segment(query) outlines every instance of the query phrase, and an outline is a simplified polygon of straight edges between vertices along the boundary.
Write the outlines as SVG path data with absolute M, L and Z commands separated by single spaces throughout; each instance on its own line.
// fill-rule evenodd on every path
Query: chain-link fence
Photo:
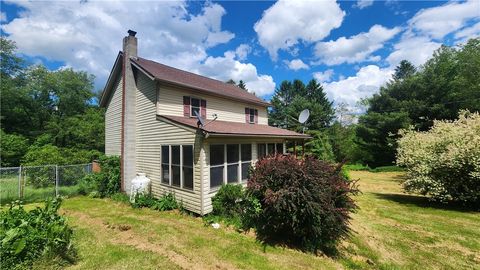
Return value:
M 0 167 L 0 204 L 5 204 L 18 199 L 28 202 L 41 201 L 49 197 L 58 196 L 69 196 L 78 194 L 79 181 L 87 174 L 92 173 L 92 163 L 87 164 L 67 165 L 22 166 L 20 167 Z

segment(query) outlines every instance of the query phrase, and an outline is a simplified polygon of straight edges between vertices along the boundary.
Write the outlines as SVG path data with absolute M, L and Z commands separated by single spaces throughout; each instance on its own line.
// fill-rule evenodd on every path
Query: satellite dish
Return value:
M 202 126 L 202 128 L 205 124 L 204 120 L 202 118 L 199 114 L 198 111 L 194 111 L 194 113 L 198 121 L 197 124 L 198 126 Z
M 310 115 L 310 113 L 308 109 L 306 109 L 302 111 L 299 116 L 298 121 L 302 124 L 304 124 L 308 119 Z

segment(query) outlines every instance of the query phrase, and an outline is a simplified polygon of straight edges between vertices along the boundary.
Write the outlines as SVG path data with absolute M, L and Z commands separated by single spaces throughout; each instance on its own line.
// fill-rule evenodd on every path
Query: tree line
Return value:
M 314 138 L 306 144 L 305 151 L 324 159 L 339 162 L 346 160 L 351 163 L 359 163 L 374 167 L 394 164 L 399 130 L 412 127 L 423 132 L 430 129 L 434 120 L 455 120 L 460 110 L 480 111 L 480 39 L 476 38 L 456 47 L 443 46 L 434 52 L 432 56 L 424 65 L 417 67 L 405 60 L 400 62 L 389 82 L 380 88 L 380 92 L 360 102 L 366 107 L 366 112 L 359 116 L 357 123 L 345 123 L 341 117 L 345 106 L 338 106 L 334 111 L 332 102 L 327 99 L 323 87 L 313 79 L 306 85 L 301 80 L 283 81 L 276 90 L 271 101 L 272 107 L 269 113 L 269 124 L 301 132 L 303 127 L 296 120 L 302 109 L 310 109 L 310 119 L 306 124 L 307 132 Z
M 0 53 L 1 61 L 0 81 L 1 101 L 0 115 L 1 133 L 1 166 L 58 164 L 79 163 L 88 162 L 97 157 L 104 151 L 104 112 L 97 105 L 97 94 L 94 90 L 94 76 L 82 71 L 76 71 L 70 68 L 63 68 L 53 71 L 49 70 L 42 64 L 30 64 L 16 54 L 16 44 L 2 36 Z

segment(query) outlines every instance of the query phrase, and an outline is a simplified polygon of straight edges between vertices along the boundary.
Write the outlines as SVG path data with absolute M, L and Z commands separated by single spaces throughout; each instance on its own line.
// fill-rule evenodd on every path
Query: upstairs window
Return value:
M 254 124 L 258 123 L 258 111 L 257 109 L 249 108 L 245 108 L 245 119 L 246 123 L 249 123 Z
M 201 117 L 205 119 L 206 117 L 206 100 L 188 96 L 183 96 L 183 107 L 184 105 L 183 112 L 185 117 L 196 117 L 195 112 L 197 112 Z

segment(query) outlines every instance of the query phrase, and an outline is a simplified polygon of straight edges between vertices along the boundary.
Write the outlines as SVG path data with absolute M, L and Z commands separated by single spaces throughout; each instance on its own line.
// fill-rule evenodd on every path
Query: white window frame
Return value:
M 224 163 L 217 165 L 210 165 L 210 169 L 212 168 L 223 167 L 223 174 L 222 185 L 228 184 L 240 184 L 245 183 L 246 179 L 242 179 L 242 164 L 250 164 L 251 167 L 253 163 L 253 143 L 244 143 L 245 145 L 249 145 L 251 149 L 251 161 L 242 161 L 241 158 L 242 143 L 236 144 L 238 147 L 238 162 L 228 163 L 227 158 L 227 145 L 233 145 L 230 143 L 219 143 L 217 144 L 212 144 L 209 146 L 216 145 L 223 145 L 224 155 Z M 228 165 L 237 165 L 237 182 L 228 183 Z M 211 186 L 211 176 L 210 174 L 209 184 L 211 189 L 215 190 L 220 189 L 221 185 L 217 186 Z
M 195 153 L 193 144 L 175 144 L 169 145 L 165 144 L 160 146 L 160 150 L 163 146 L 168 146 L 169 152 L 169 183 L 167 184 L 163 182 L 163 166 L 160 166 L 160 177 L 161 175 L 160 183 L 161 185 L 168 186 L 173 188 L 180 189 L 188 191 L 193 191 L 195 190 L 194 171 L 195 164 L 194 163 L 194 153 Z M 184 187 L 183 157 L 183 146 L 192 146 L 192 166 L 191 164 L 192 172 L 193 185 L 192 189 Z M 180 186 L 177 186 L 172 184 L 173 180 L 172 165 L 172 146 L 179 146 L 180 148 Z M 160 151 L 160 155 L 161 165 L 163 165 L 162 151 Z M 191 166 L 186 166 L 189 167 Z
M 249 122 L 250 124 L 254 124 L 255 122 L 255 109 L 251 108 L 248 108 L 249 112 Z

